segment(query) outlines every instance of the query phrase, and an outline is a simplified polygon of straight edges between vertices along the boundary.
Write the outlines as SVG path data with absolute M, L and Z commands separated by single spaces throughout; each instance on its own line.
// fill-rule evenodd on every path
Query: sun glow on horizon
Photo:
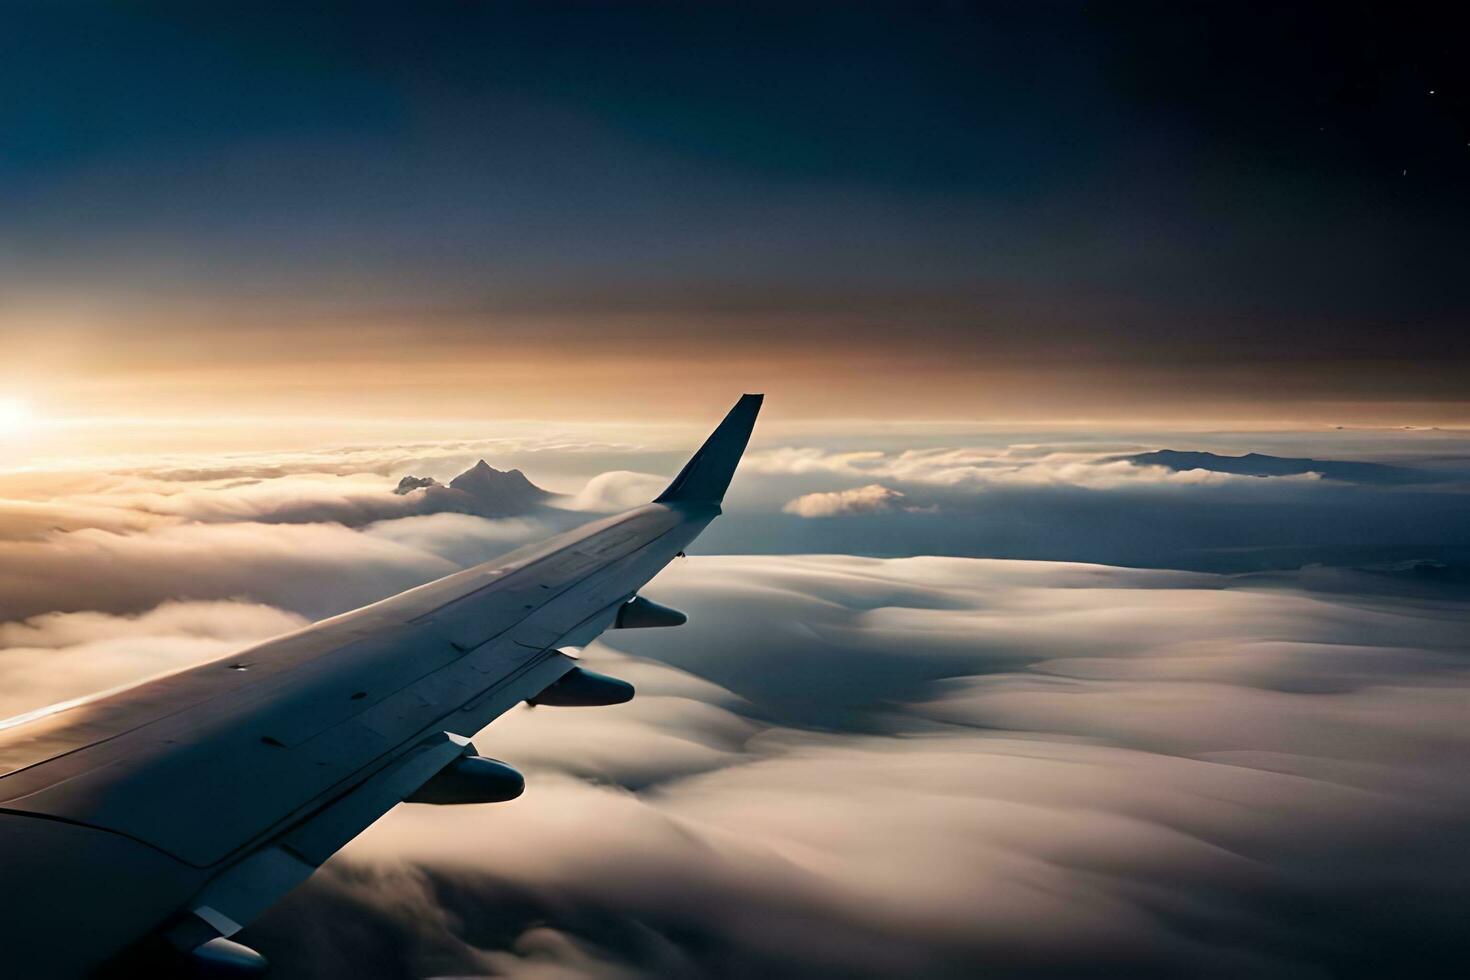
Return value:
M 0 434 L 8 434 L 26 430 L 32 423 L 35 417 L 29 402 L 22 398 L 11 396 L 0 398 Z

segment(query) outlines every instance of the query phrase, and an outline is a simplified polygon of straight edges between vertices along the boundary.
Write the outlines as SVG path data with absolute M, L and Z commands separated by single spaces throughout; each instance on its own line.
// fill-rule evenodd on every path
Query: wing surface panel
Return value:
M 502 575 L 468 579 L 469 593 L 447 600 L 441 590 L 434 606 L 407 622 L 397 622 L 360 637 L 346 620 L 328 621 L 341 646 L 324 652 L 307 642 L 311 656 L 223 699 L 209 699 L 43 764 L 0 778 L 0 808 L 56 816 L 126 834 L 201 867 L 215 864 L 273 830 L 281 821 L 312 807 L 416 735 L 452 720 L 457 730 L 466 730 L 469 718 L 454 719 L 461 708 L 525 668 L 594 613 L 631 595 L 705 526 L 710 512 L 650 507 Z M 238 674 L 230 666 L 270 662 L 273 651 L 264 649 L 195 669 Z M 365 609 L 377 622 L 395 619 L 381 606 Z
M 720 514 L 719 501 L 749 436 L 761 398 L 745 395 L 658 502 L 597 521 L 486 563 L 218 660 L 122 690 L 0 722 L 0 849 L 10 855 L 29 840 L 72 841 L 41 860 L 11 861 L 6 879 L 47 902 L 35 928 L 23 929 L 25 917 L 0 917 L 0 939 L 8 948 L 7 963 L 53 963 L 62 975 L 77 975 L 146 932 L 185 950 L 243 925 L 470 745 L 467 738 L 517 704 L 542 692 L 575 665 L 559 648 L 584 645 L 611 625 L 627 601 Z M 55 951 L 48 936 L 72 936 L 73 917 L 87 925 L 89 940 Z

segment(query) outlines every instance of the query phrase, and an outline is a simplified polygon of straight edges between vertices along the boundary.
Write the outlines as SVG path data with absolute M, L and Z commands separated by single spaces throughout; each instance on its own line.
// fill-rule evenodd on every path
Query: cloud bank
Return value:
M 870 450 L 834 451 L 818 447 L 783 447 L 752 455 L 746 465 L 759 473 L 796 475 L 829 474 L 850 478 L 881 479 L 941 487 L 1022 486 L 1072 486 L 1104 489 L 1143 484 L 1216 485 L 1243 478 L 1237 475 L 1203 470 L 1176 470 L 1164 465 L 1140 463 L 1097 448 L 1055 447 L 1023 444 L 1001 447 L 922 448 L 897 451 Z
M 877 484 L 869 485 L 842 491 L 812 493 L 793 499 L 782 508 L 783 512 L 805 517 L 829 517 L 843 515 L 888 513 L 903 506 L 906 494 Z
M 656 497 L 671 482 L 669 477 L 623 470 L 614 470 L 592 477 L 580 492 L 560 503 L 571 510 L 599 512 L 618 512 L 646 503 Z
M 811 448 L 758 451 L 739 482 L 743 496 L 699 543 L 704 550 L 866 549 L 891 554 L 946 550 L 1213 567 L 1251 549 L 1301 545 L 1303 561 L 1341 547 L 1414 560 L 1365 572 L 1343 567 L 1238 576 L 1062 562 L 735 555 L 675 562 L 650 593 L 693 614 L 685 629 L 612 634 L 588 651 L 589 664 L 635 681 L 639 699 L 618 708 L 516 710 L 477 737 L 480 748 L 527 771 L 527 796 L 503 807 L 398 809 L 244 937 L 273 956 L 280 977 L 1055 976 L 1262 976 L 1453 975 L 1468 953 L 1457 919 L 1470 875 L 1467 601 L 1455 566 L 1419 562 L 1425 540 L 1458 547 L 1467 531 L 1459 492 L 1329 486 L 1327 481 L 1170 472 L 1117 458 L 1137 445 L 1060 444 L 944 449 Z M 198 662 L 471 564 L 579 519 L 559 507 L 507 519 L 409 506 L 391 490 L 405 472 L 446 478 L 485 452 L 482 443 L 177 461 L 98 472 L 0 473 L 0 715 L 15 714 Z M 635 448 L 541 444 L 584 465 L 559 506 L 599 512 L 643 502 L 668 482 Z
M 118 616 L 94 611 L 43 614 L 23 621 L 0 623 L 0 720 L 46 706 L 80 698 L 197 664 L 306 625 L 307 618 L 265 605 L 230 601 L 189 602 L 167 601 L 142 614 Z
M 656 635 L 612 634 L 588 659 L 639 683 L 640 699 L 615 709 L 516 711 L 480 735 L 476 744 L 528 771 L 528 794 L 509 805 L 457 809 L 401 806 L 251 932 L 288 975 L 645 977 L 660 976 L 1280 976 L 1452 975 L 1466 950 L 1457 915 L 1467 896 L 1468 717 L 1464 603 L 1316 593 L 1218 576 L 1035 562 L 734 557 L 681 561 L 660 578 L 654 594 L 694 613 L 691 627 Z

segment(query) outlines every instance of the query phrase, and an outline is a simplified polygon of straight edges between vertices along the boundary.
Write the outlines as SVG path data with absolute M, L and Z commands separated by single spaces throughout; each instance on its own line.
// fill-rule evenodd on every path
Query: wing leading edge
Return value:
M 566 648 L 584 645 L 607 628 L 676 625 L 683 615 L 643 600 L 636 593 L 713 520 L 753 429 L 762 396 L 745 395 L 655 501 L 240 653 L 0 730 L 0 852 L 8 856 L 6 895 L 0 902 L 0 950 L 13 975 L 81 976 L 119 954 L 198 953 L 196 966 L 239 954 L 224 942 L 390 808 L 409 797 L 437 802 L 506 799 L 520 791 L 512 769 L 479 757 L 469 737 L 522 700 L 553 704 L 616 703 L 632 696 L 628 684 L 578 669 Z

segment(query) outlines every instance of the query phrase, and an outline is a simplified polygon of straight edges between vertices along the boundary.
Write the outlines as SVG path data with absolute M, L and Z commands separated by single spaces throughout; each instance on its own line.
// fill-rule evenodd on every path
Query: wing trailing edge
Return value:
M 721 502 L 747 445 L 763 401 L 762 394 L 744 394 L 701 447 L 690 459 L 667 489 L 655 499 L 655 503 L 691 502 L 717 504 Z

